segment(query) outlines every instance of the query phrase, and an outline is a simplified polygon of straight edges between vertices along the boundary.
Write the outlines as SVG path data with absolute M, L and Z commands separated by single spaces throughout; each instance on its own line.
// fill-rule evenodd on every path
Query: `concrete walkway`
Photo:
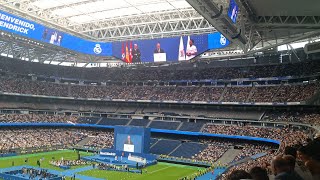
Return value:
M 225 168 L 216 168 L 218 169 L 214 169 L 214 173 L 212 175 L 212 172 L 209 172 L 204 175 L 200 177 L 196 178 L 196 180 L 214 180 L 226 170 Z

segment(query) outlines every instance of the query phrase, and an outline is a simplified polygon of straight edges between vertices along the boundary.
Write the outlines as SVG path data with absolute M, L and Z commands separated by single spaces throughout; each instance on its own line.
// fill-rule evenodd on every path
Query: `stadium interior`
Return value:
M 249 179 L 256 180 L 320 180 L 320 1 L 274 0 L 102 0 L 1 0 L 0 5 L 0 180 L 22 180 L 26 179 L 69 180 L 231 180 Z

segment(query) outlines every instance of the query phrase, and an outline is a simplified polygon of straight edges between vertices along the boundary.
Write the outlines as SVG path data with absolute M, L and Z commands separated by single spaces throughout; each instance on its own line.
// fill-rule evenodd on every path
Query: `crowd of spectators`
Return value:
M 221 145 L 214 143 L 209 143 L 207 148 L 205 149 L 199 153 L 195 155 L 194 159 L 198 161 L 204 161 L 212 163 L 215 163 L 229 148 L 229 147 L 222 143 Z
M 79 85 L 65 84 L 49 82 L 35 81 L 24 79 L 9 77 L 0 77 L 0 91 L 4 92 L 34 95 L 40 95 L 66 97 L 85 98 L 119 99 L 136 100 L 154 100 L 161 101 L 165 100 L 184 101 L 229 102 L 299 102 L 309 100 L 320 88 L 319 83 L 286 85 L 258 87 L 246 86 L 234 86 L 230 87 L 218 86 L 208 87 L 192 86 L 142 86 L 138 85 L 134 86 L 114 85 Z
M 237 170 L 244 170 L 248 171 L 254 167 L 268 167 L 269 163 L 271 162 L 272 158 L 278 155 L 284 151 L 284 147 L 289 146 L 301 146 L 307 143 L 307 141 L 309 138 L 309 132 L 302 130 L 298 130 L 286 127 L 282 128 L 271 128 L 248 126 L 222 125 L 216 125 L 208 124 L 204 129 L 205 133 L 206 132 L 218 134 L 237 135 L 258 137 L 267 138 L 277 140 L 280 142 L 280 147 L 278 151 L 271 150 L 267 151 L 266 155 L 257 159 L 253 159 L 245 163 L 238 165 L 232 167 L 225 176 L 229 176 L 233 172 Z M 245 153 L 240 153 L 240 155 L 248 155 Z M 251 152 L 255 153 L 256 149 Z M 257 151 L 259 152 L 260 147 Z M 251 153 L 247 154 L 250 155 Z
M 73 130 L 67 129 L 45 129 L 38 128 L 34 129 L 12 129 L 0 130 L 0 151 L 6 151 L 14 149 L 21 149 L 34 148 L 49 147 L 60 146 L 65 147 L 72 146 L 76 144 L 88 136 L 92 134 L 92 132 L 83 130 L 71 129 Z
M 225 102 L 246 102 L 247 99 L 252 88 L 253 87 L 228 87 L 227 90 L 224 95 L 222 101 Z
M 307 84 L 295 85 L 283 85 L 274 96 L 272 100 L 275 102 L 296 102 L 306 100 L 313 96 L 319 89 L 319 84 L 315 83 L 311 84 Z
M 213 140 L 206 140 L 200 141 L 203 143 L 208 145 L 208 147 L 197 154 L 192 158 L 198 161 L 203 161 L 208 162 L 212 164 L 216 164 L 218 159 L 229 149 L 235 148 L 241 150 L 239 154 L 237 155 L 233 161 L 234 162 L 236 162 L 243 159 L 260 153 L 264 153 L 268 152 L 273 149 L 276 149 L 276 147 L 268 145 L 262 144 L 257 143 L 257 144 L 242 142 L 236 142 L 225 140 L 217 140 L 211 139 Z
M 301 146 L 307 143 L 309 137 L 307 132 L 300 130 L 295 130 L 288 128 L 269 128 L 246 126 L 224 126 L 208 125 L 205 129 L 206 132 L 222 134 L 235 135 L 241 135 L 268 138 L 280 141 L 280 147 L 278 151 L 268 149 L 262 146 L 252 148 L 248 153 L 246 150 L 246 146 L 236 159 L 237 160 L 241 159 L 241 156 L 247 156 L 252 155 L 255 153 L 259 153 L 263 151 L 268 153 L 266 155 L 257 159 L 252 159 L 245 163 L 235 166 L 230 169 L 226 175 L 227 177 L 232 172 L 239 170 L 244 170 L 248 171 L 254 167 L 268 167 L 270 162 L 271 162 L 272 158 L 284 152 L 284 147 L 289 146 Z
M 41 122 L 50 123 L 65 123 L 69 122 L 74 123 L 77 121 L 78 117 L 76 116 L 56 115 L 40 114 L 0 114 L 0 122 L 5 123 L 37 123 Z
M 254 87 L 252 96 L 250 98 L 248 101 L 251 102 L 266 102 L 272 100 L 272 99 L 277 92 L 279 88 L 279 86 L 262 86 L 258 87 Z
M 267 112 L 263 119 L 265 121 L 275 121 L 288 122 L 292 122 L 303 123 L 316 126 L 320 126 L 320 120 L 319 122 L 320 116 L 320 114 L 319 113 L 311 112 L 296 112 L 292 111 L 290 112 Z
M 245 144 L 241 144 L 241 152 L 235 157 L 234 162 L 236 162 L 243 159 L 247 157 L 252 157 L 250 156 L 256 155 L 260 153 L 264 153 L 268 152 L 273 148 L 269 146 L 260 144 L 255 144 L 243 143 Z
M 320 155 L 319 151 L 320 147 L 320 140 L 318 136 L 315 139 L 304 144 L 298 144 L 285 147 L 282 151 L 276 152 L 271 152 L 262 158 L 250 161 L 246 163 L 234 166 L 225 174 L 222 177 L 222 179 L 230 180 L 243 179 L 264 180 L 273 179 L 281 179 L 300 180 L 304 179 L 309 180 L 316 180 L 320 179 Z
M 236 135 L 257 137 L 266 138 L 277 140 L 281 142 L 286 143 L 286 145 L 303 143 L 307 139 L 310 132 L 306 132 L 302 130 L 298 130 L 286 127 L 280 128 L 274 128 L 260 127 L 245 125 L 247 126 L 229 125 L 221 125 L 209 124 L 202 130 L 205 132 L 216 134 Z
M 10 150 L 17 149 L 21 149 L 21 150 L 29 148 L 56 147 L 54 146 L 65 147 L 69 147 L 74 146 L 85 138 L 89 137 L 93 138 L 92 141 L 87 142 L 87 145 L 98 147 L 105 147 L 107 148 L 112 146 L 113 142 L 113 133 L 109 132 L 101 131 L 81 130 L 77 129 L 46 129 L 38 128 L 34 129 L 28 128 L 30 129 L 14 129 L 0 130 L 0 151 L 4 152 L 8 152 Z
M 203 111 L 199 110 L 195 111 L 189 110 L 181 111 L 173 109 L 171 110 L 165 110 L 169 112 L 162 112 L 160 108 L 154 111 L 156 112 L 166 114 L 172 112 L 179 113 L 174 115 L 197 116 L 202 116 L 221 119 L 231 119 L 248 120 L 278 122 L 302 123 L 316 126 L 320 126 L 320 114 L 316 112 L 312 111 L 271 111 L 263 112 L 242 110 L 244 111 L 232 110 L 209 110 Z M 95 124 L 99 122 L 106 125 L 112 125 L 116 122 L 121 120 L 115 118 L 103 119 L 100 117 L 80 116 L 76 115 L 49 114 L 45 112 L 42 114 L 37 113 L 21 114 L 9 114 L 5 113 L 0 115 L 0 123 L 64 123 Z M 136 112 L 136 108 L 132 109 L 129 113 L 145 113 L 140 111 Z M 145 126 L 151 121 L 145 121 L 144 124 L 139 124 L 139 126 Z M 200 120 L 196 123 L 203 124 L 207 121 Z M 121 107 L 128 113 L 130 108 Z M 222 133 L 226 133 L 229 127 L 226 127 Z M 237 133 L 235 128 L 230 132 Z M 175 121 L 175 125 L 181 121 Z M 128 119 L 124 119 L 126 120 L 125 124 L 127 123 Z M 247 131 L 242 131 L 243 134 Z M 164 123 L 162 120 L 159 122 Z M 215 129 L 216 132 L 219 129 Z M 119 113 L 121 111 L 118 109 Z
M 111 148 L 113 144 L 114 140 L 113 132 L 99 132 L 101 133 L 96 133 L 96 136 L 92 137 L 85 145 L 87 147 L 98 149 L 107 148 Z
M 160 67 L 146 67 L 142 66 L 134 68 L 91 68 L 69 67 L 50 65 L 24 61 L 3 57 L 1 57 L 0 68 L 4 71 L 21 74 L 31 74 L 42 75 L 50 77 L 60 77 L 93 80 L 127 81 L 168 80 L 179 80 L 184 79 L 188 80 L 205 79 L 224 79 L 247 78 L 277 77 L 311 75 L 319 72 L 319 61 L 306 61 L 288 64 L 287 63 L 268 65 L 256 65 L 252 64 L 238 67 L 217 67 L 213 61 L 213 63 L 201 62 L 202 61 L 189 63 L 188 62 Z M 280 54 L 267 57 L 273 59 L 275 63 L 279 62 Z M 245 59 L 241 59 L 243 62 Z

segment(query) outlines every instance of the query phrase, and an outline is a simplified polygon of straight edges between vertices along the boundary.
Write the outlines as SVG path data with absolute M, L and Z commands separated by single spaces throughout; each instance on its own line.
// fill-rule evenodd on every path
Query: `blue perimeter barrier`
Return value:
M 209 137 L 213 137 L 230 139 L 234 139 L 245 140 L 262 142 L 269 143 L 273 143 L 279 145 L 280 145 L 280 141 L 275 140 L 266 138 L 253 137 L 249 136 L 230 135 L 218 134 L 211 134 L 209 133 L 197 132 L 181 131 L 175 130 L 157 129 L 151 128 L 151 133 L 160 133 L 178 135 L 182 135 L 195 136 L 200 137 L 198 136 Z M 50 127 L 55 128 L 59 127 L 88 128 L 113 129 L 115 126 L 102 125 L 88 124 L 81 124 L 61 123 L 0 123 L 0 127 Z

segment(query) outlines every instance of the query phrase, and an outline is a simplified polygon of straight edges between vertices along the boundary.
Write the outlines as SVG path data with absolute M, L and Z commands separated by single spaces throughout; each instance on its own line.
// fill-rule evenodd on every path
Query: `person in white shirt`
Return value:
M 194 44 L 194 40 L 192 39 L 190 39 L 189 43 L 189 47 L 187 47 L 186 55 L 186 59 L 189 60 L 193 58 L 197 55 L 197 48 Z
M 238 16 L 237 6 L 234 6 L 233 10 L 232 11 L 231 17 L 230 17 L 233 22 L 236 22 L 237 14 Z
M 48 43 L 53 44 L 54 44 L 54 43 L 57 39 L 57 33 L 55 32 L 54 31 L 51 35 L 50 42 Z

